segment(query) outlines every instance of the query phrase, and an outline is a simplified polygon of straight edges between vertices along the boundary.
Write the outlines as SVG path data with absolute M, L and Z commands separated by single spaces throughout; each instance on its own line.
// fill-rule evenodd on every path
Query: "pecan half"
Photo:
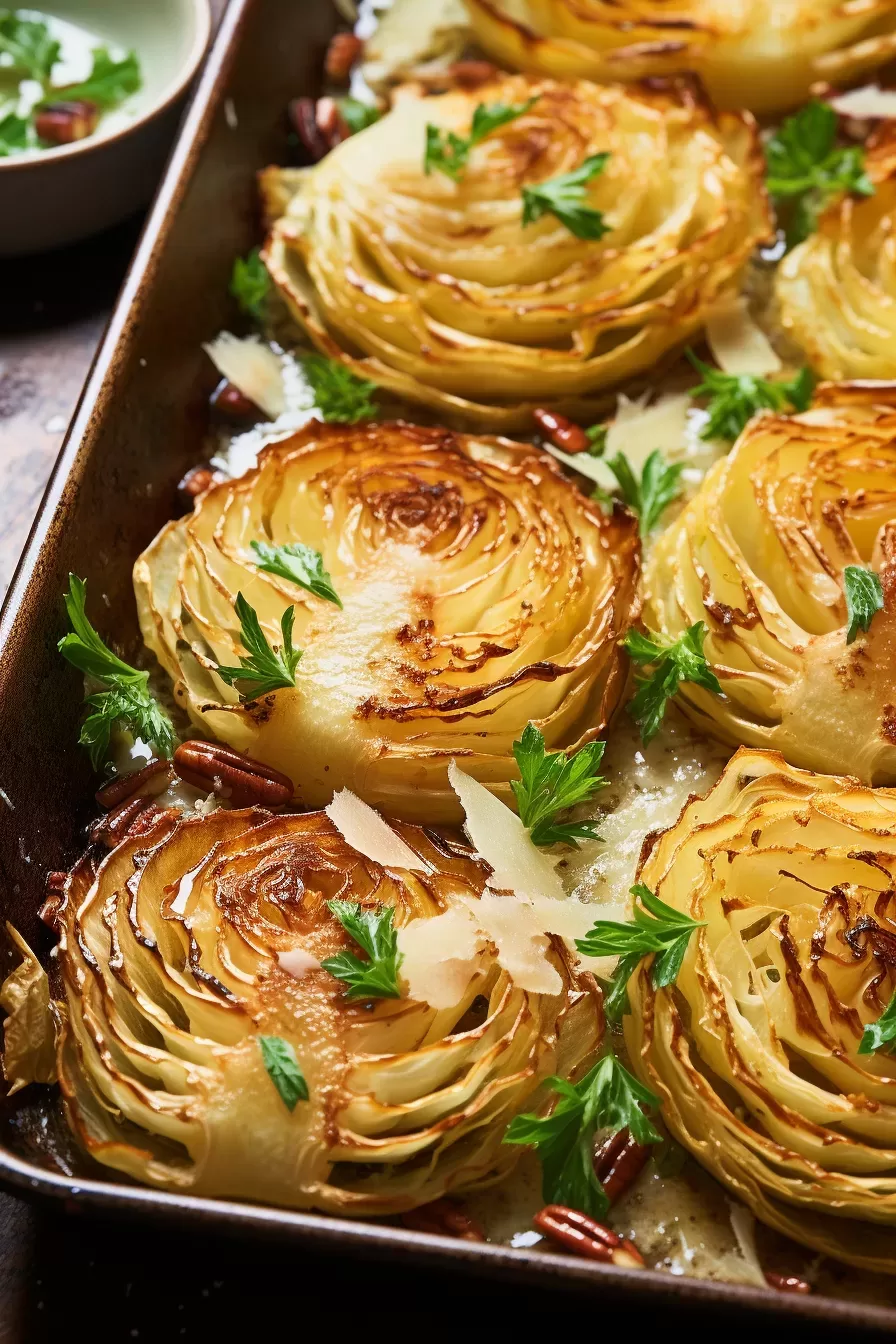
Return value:
M 613 1134 L 596 1149 L 594 1156 L 594 1171 L 612 1205 L 640 1174 L 650 1155 L 650 1147 L 634 1140 L 627 1128 Z
M 200 464 L 190 469 L 179 482 L 177 489 L 179 501 L 184 508 L 191 509 L 198 497 L 211 487 L 218 478 L 209 464 Z
M 108 810 L 116 807 L 123 802 L 138 796 L 147 797 L 154 797 L 163 792 L 171 781 L 172 775 L 172 768 L 169 761 L 153 759 L 142 768 L 132 773 L 116 776 L 96 792 L 95 797 L 98 804 Z
M 330 42 L 325 59 L 325 69 L 327 77 L 335 83 L 343 84 L 348 81 L 352 68 L 363 52 L 364 46 L 363 40 L 350 32 L 341 32 L 334 35 Z
M 809 1283 L 795 1276 L 790 1276 L 772 1272 L 765 1272 L 764 1276 L 769 1286 L 777 1291 L 802 1295 L 808 1295 L 812 1291 Z
M 469 59 L 454 62 L 446 67 L 436 70 L 427 70 L 425 66 L 413 69 L 413 81 L 420 84 L 430 93 L 447 92 L 458 88 L 471 91 L 494 79 L 500 73 L 495 65 L 485 60 Z
M 224 746 L 201 740 L 193 740 L 181 744 L 175 751 L 173 762 L 176 773 L 195 788 L 212 791 L 220 798 L 226 800 L 236 807 L 259 805 L 270 807 L 280 806 L 290 801 L 295 791 L 293 783 L 288 777 L 266 765 Z
M 265 418 L 263 411 L 236 386 L 226 379 L 222 379 L 211 396 L 210 403 L 213 408 L 231 420 L 242 421 L 256 421 Z
M 533 410 L 533 416 L 545 437 L 557 448 L 569 454 L 576 454 L 589 451 L 590 443 L 585 430 L 563 415 L 544 409 Z
M 88 137 L 95 131 L 99 120 L 99 109 L 96 103 L 85 100 L 61 101 L 39 108 L 35 113 L 34 126 L 38 137 L 49 144 L 55 146 L 72 143 Z
M 92 825 L 89 834 L 90 840 L 112 849 L 126 837 L 144 834 L 154 827 L 161 818 L 176 815 L 177 808 L 162 809 L 150 798 L 138 796 L 124 801 Z
M 349 137 L 350 133 L 334 99 L 327 97 L 315 101 L 307 97 L 291 100 L 288 109 L 289 120 L 310 162 L 315 163 L 321 161 L 334 147 Z
M 580 1212 L 561 1205 L 548 1205 L 533 1217 L 533 1224 L 545 1237 L 575 1254 L 588 1258 L 626 1268 L 645 1268 L 645 1262 L 634 1245 L 597 1221 Z
M 411 1230 L 476 1242 L 482 1242 L 486 1240 L 484 1232 L 476 1221 L 470 1217 L 461 1204 L 448 1198 L 442 1198 L 400 1215 L 402 1224 Z

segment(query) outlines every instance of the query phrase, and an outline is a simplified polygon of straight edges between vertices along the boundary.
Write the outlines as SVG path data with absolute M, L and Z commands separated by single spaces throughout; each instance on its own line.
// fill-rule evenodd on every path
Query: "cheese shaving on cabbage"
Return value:
M 492 885 L 503 890 L 510 890 L 521 896 L 563 899 L 563 887 L 552 860 L 532 843 L 528 831 L 519 818 L 481 784 L 463 771 L 452 760 L 448 773 L 449 781 L 464 810 L 466 832 L 476 851 L 493 869 Z
M 202 346 L 220 373 L 244 395 L 274 421 L 287 409 L 283 381 L 282 359 L 256 336 L 239 338 L 228 332 L 222 332 L 212 341 Z
M 706 321 L 707 342 L 718 365 L 727 374 L 738 376 L 750 374 L 763 377 L 781 371 L 782 362 L 765 335 L 749 314 L 746 297 L 730 295 L 711 310 Z
M 427 871 L 426 866 L 376 811 L 346 788 L 334 795 L 332 802 L 325 809 L 328 816 L 350 846 L 365 857 L 388 868 Z

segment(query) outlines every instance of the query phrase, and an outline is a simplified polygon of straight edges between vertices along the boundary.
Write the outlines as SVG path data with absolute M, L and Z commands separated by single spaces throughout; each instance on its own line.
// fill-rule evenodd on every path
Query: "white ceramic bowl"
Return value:
M 86 29 L 99 43 L 137 51 L 144 85 L 119 111 L 102 119 L 94 135 L 72 144 L 0 158 L 0 257 L 32 253 L 72 243 L 124 219 L 149 201 L 161 173 L 182 109 L 184 98 L 204 55 L 212 26 L 208 0 L 44 0 L 32 0 L 33 8 Z

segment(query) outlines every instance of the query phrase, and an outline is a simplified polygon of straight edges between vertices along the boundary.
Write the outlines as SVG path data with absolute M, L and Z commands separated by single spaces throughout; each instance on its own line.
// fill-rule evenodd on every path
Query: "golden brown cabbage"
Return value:
M 896 379 L 896 132 L 887 130 L 870 145 L 865 164 L 876 190 L 872 197 L 846 196 L 832 203 L 822 215 L 817 230 L 783 259 L 776 275 L 776 292 L 782 326 L 805 351 L 810 363 L 822 376 L 832 379 Z
M 595 415 L 610 387 L 643 372 L 695 335 L 719 294 L 735 285 L 745 260 L 770 228 L 756 128 L 748 115 L 716 114 L 686 86 L 632 92 L 584 83 L 568 85 L 509 76 L 477 89 L 424 98 L 405 90 L 388 116 L 342 144 L 306 175 L 271 235 L 264 253 L 269 271 L 293 314 L 320 351 L 409 401 L 497 429 L 527 426 L 533 409 L 544 404 L 582 418 Z M 521 189 L 578 169 L 589 154 L 610 152 L 605 168 L 587 187 L 587 204 L 603 212 L 610 230 L 601 241 L 581 240 L 550 212 L 523 228 Z M 528 112 L 496 130 L 474 149 L 460 182 L 423 168 L 426 123 L 466 136 L 478 104 L 519 106 L 538 97 Z M 272 207 L 279 195 L 269 175 L 266 194 Z
M 462 813 L 446 778 L 449 759 L 511 801 L 507 780 L 517 777 L 511 746 L 530 720 L 539 725 L 550 747 L 574 749 L 600 735 L 624 687 L 625 664 L 616 642 L 632 619 L 638 563 L 632 520 L 621 514 L 608 518 L 567 479 L 552 458 L 529 445 L 402 425 L 323 426 L 314 422 L 299 434 L 265 449 L 255 470 L 210 489 L 190 516 L 169 524 L 136 563 L 135 580 L 143 636 L 172 678 L 177 699 L 201 729 L 289 775 L 304 806 L 322 806 L 343 785 L 394 815 L 427 821 L 461 821 Z M 295 605 L 294 643 L 303 650 L 296 685 L 247 704 L 215 674 L 216 664 L 234 665 L 242 648 L 234 603 L 240 590 L 255 609 L 270 642 L 279 642 L 283 610 Z M 251 541 L 280 545 L 301 543 L 321 551 L 343 609 L 256 567 Z
M 663 1119 L 678 1139 L 763 1221 L 810 1247 L 866 1269 L 896 1273 L 896 1063 L 887 1053 L 858 1054 L 863 1027 L 879 1018 L 896 988 L 896 790 L 865 788 L 853 780 L 815 775 L 789 767 L 780 754 L 738 750 L 708 798 L 690 802 L 676 824 L 657 838 L 639 876 L 664 902 L 707 925 L 693 935 L 675 986 L 654 990 L 648 961 L 642 962 L 627 985 L 632 1013 L 625 1018 L 625 1037 L 637 1070 L 661 1099 Z
M 851 773 L 872 784 L 896 781 L 896 387 L 882 385 L 823 385 L 810 412 L 793 416 L 764 414 L 751 421 L 728 456 L 712 469 L 695 497 L 657 542 L 645 575 L 645 622 L 654 629 L 676 637 L 698 620 L 707 623 L 705 652 L 724 689 L 723 697 L 686 682 L 676 702 L 700 728 L 730 741 L 779 750 L 794 764 L 833 773 Z M 873 616 L 869 631 L 847 644 L 844 568 L 850 565 L 871 566 L 882 582 L 886 608 Z
M 573 974 L 561 940 L 550 939 L 546 954 L 561 986 L 555 995 L 523 992 L 487 946 L 470 966 L 453 1003 L 440 1009 L 405 998 L 346 1003 L 344 984 L 316 963 L 343 950 L 358 951 L 325 904 L 334 899 L 391 907 L 399 929 L 482 897 L 487 869 L 466 850 L 400 824 L 395 828 L 420 861 L 421 871 L 387 870 L 352 850 L 324 813 L 273 816 L 259 808 L 176 821 L 162 817 L 150 834 L 126 840 L 98 865 L 88 857 L 75 867 L 67 885 L 58 951 L 69 1010 L 59 1048 L 59 1078 L 72 1128 L 95 1159 L 148 1184 L 194 1194 L 229 1196 L 358 1216 L 390 1214 L 496 1179 L 512 1167 L 517 1149 L 501 1145 L 507 1124 L 522 1108 L 540 1103 L 539 1085 L 556 1070 L 568 1075 L 595 1049 L 601 1030 L 600 997 L 590 977 Z M 310 1093 L 290 1110 L 265 1068 L 258 1037 L 274 1035 L 291 1046 Z
M 561 78 L 586 78 L 605 81 L 630 80 L 688 72 L 699 74 L 719 106 L 772 114 L 804 101 L 811 85 L 821 78 L 840 82 L 885 64 L 896 50 L 896 5 L 893 0 L 877 0 L 851 5 L 838 0 L 674 0 L 671 5 L 659 0 L 465 0 L 478 42 L 505 66 Z

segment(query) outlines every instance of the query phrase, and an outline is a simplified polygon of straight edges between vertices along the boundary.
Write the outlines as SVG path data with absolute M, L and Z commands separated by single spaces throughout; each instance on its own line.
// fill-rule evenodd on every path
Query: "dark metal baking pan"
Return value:
M 13 922 L 33 945 L 47 953 L 50 943 L 37 918 L 46 871 L 67 867 L 80 849 L 92 791 L 90 771 L 76 743 L 80 706 L 78 687 L 55 650 L 64 625 L 61 597 L 69 569 L 83 575 L 107 607 L 104 625 L 133 653 L 139 645 L 130 576 L 132 560 L 176 510 L 175 484 L 201 451 L 213 374 L 200 346 L 232 317 L 227 290 L 232 260 L 256 241 L 254 172 L 286 155 L 283 109 L 291 97 L 314 91 L 334 17 L 330 0 L 233 0 L 225 17 L 0 617 L 0 916 Z M 160 1192 L 102 1178 L 80 1158 L 60 1121 L 52 1090 L 31 1089 L 0 1108 L 0 1180 L 35 1196 L 68 1200 L 105 1213 L 167 1217 L 247 1236 L 289 1237 L 344 1256 L 374 1256 L 470 1271 L 508 1281 L 599 1292 L 602 1305 L 637 1300 L 646 1311 L 683 1307 L 696 1314 L 777 1318 L 789 1330 L 827 1326 L 893 1331 L 896 1312 L 831 1299 L 790 1297 L 747 1287 L 690 1280 L 652 1272 L 628 1271 L 553 1254 L 460 1242 L 379 1225 Z M 0 951 L 0 971 L 12 965 L 10 952 Z

